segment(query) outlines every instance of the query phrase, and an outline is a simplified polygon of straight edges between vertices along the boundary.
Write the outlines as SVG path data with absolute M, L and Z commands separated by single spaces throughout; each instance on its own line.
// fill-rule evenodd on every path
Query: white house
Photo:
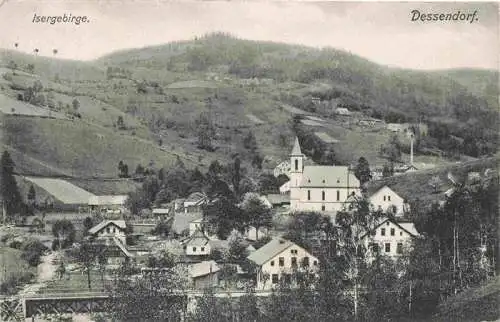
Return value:
M 293 211 L 319 211 L 336 212 L 342 209 L 347 198 L 354 193 L 356 195 L 361 195 L 360 183 L 352 171 L 346 166 L 304 166 L 304 156 L 301 151 L 297 137 L 290 157 L 292 166 L 290 177 L 290 209 Z
M 94 196 L 90 197 L 88 203 L 90 213 L 91 211 L 103 212 L 113 214 L 119 214 L 124 212 L 125 208 L 125 203 L 128 198 L 128 195 L 103 195 L 99 196 Z
M 290 181 L 285 182 L 283 185 L 280 186 L 279 190 L 281 194 L 285 194 L 289 192 L 290 192 Z
M 183 246 L 184 246 L 185 254 L 189 256 L 205 256 L 211 254 L 211 247 L 209 242 L 210 240 L 203 231 L 198 229 L 190 236 L 182 242 Z
M 415 228 L 413 223 L 409 222 L 397 222 L 387 218 L 378 223 L 373 230 L 362 237 L 366 246 L 369 251 L 369 257 L 377 253 L 378 253 L 395 258 L 396 257 L 402 255 L 404 250 L 411 247 L 413 239 L 419 236 L 419 234 Z
M 388 212 L 392 213 L 396 216 L 403 216 L 409 209 L 408 205 L 403 198 L 387 186 L 384 186 L 371 195 L 369 199 L 375 210 L 381 210 L 387 213 Z
M 353 114 L 346 108 L 336 108 L 335 110 L 335 114 L 341 115 L 345 115 L 347 116 Z
M 293 273 L 299 270 L 310 270 L 317 271 L 319 263 L 318 259 L 301 247 L 290 241 L 279 238 L 274 238 L 268 243 L 255 251 L 248 256 L 248 259 L 253 262 L 258 266 L 257 275 L 257 290 L 268 290 L 276 286 L 281 279 L 286 283 L 293 284 L 294 280 Z
M 125 245 L 126 243 L 126 224 L 124 220 L 106 220 L 91 228 L 88 232 L 91 235 L 95 238 L 98 239 L 109 241 L 115 238 L 119 240 Z

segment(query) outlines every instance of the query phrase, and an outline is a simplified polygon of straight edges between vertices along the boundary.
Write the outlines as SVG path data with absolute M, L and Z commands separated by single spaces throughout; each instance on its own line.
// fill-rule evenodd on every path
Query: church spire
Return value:
M 293 148 L 291 154 L 293 156 L 301 156 L 302 154 L 299 142 L 298 137 L 296 137 L 295 140 Z

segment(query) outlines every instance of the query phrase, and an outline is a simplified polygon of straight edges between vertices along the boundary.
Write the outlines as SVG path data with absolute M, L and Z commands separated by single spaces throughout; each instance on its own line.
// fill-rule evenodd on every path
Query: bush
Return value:
M 4 282 L 0 284 L 0 294 L 11 295 L 16 293 L 19 286 L 28 283 L 34 278 L 34 274 L 31 272 L 25 272 L 23 273 L 19 273 L 15 275 L 12 275 L 6 278 Z
M 30 266 L 36 266 L 40 263 L 40 259 L 43 254 L 47 249 L 47 247 L 37 240 L 29 240 L 25 242 L 24 242 L 22 246 L 22 250 L 23 252 L 21 256 L 21 258 L 27 261 Z

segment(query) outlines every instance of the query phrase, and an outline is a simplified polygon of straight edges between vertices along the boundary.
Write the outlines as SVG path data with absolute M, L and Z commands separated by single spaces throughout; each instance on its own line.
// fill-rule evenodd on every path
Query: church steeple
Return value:
M 301 156 L 303 155 L 301 151 L 300 144 L 298 138 L 296 136 L 293 148 L 291 154 L 291 156 Z

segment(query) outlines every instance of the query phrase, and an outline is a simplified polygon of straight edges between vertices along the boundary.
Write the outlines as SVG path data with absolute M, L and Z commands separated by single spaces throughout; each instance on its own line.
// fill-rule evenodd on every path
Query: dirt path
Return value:
M 56 266 L 51 262 L 56 258 L 57 254 L 56 252 L 53 252 L 48 255 L 42 256 L 41 261 L 37 268 L 37 272 L 36 283 L 27 285 L 19 292 L 19 295 L 35 294 L 37 292 L 44 286 L 45 286 L 46 282 L 54 278 L 55 276 Z

